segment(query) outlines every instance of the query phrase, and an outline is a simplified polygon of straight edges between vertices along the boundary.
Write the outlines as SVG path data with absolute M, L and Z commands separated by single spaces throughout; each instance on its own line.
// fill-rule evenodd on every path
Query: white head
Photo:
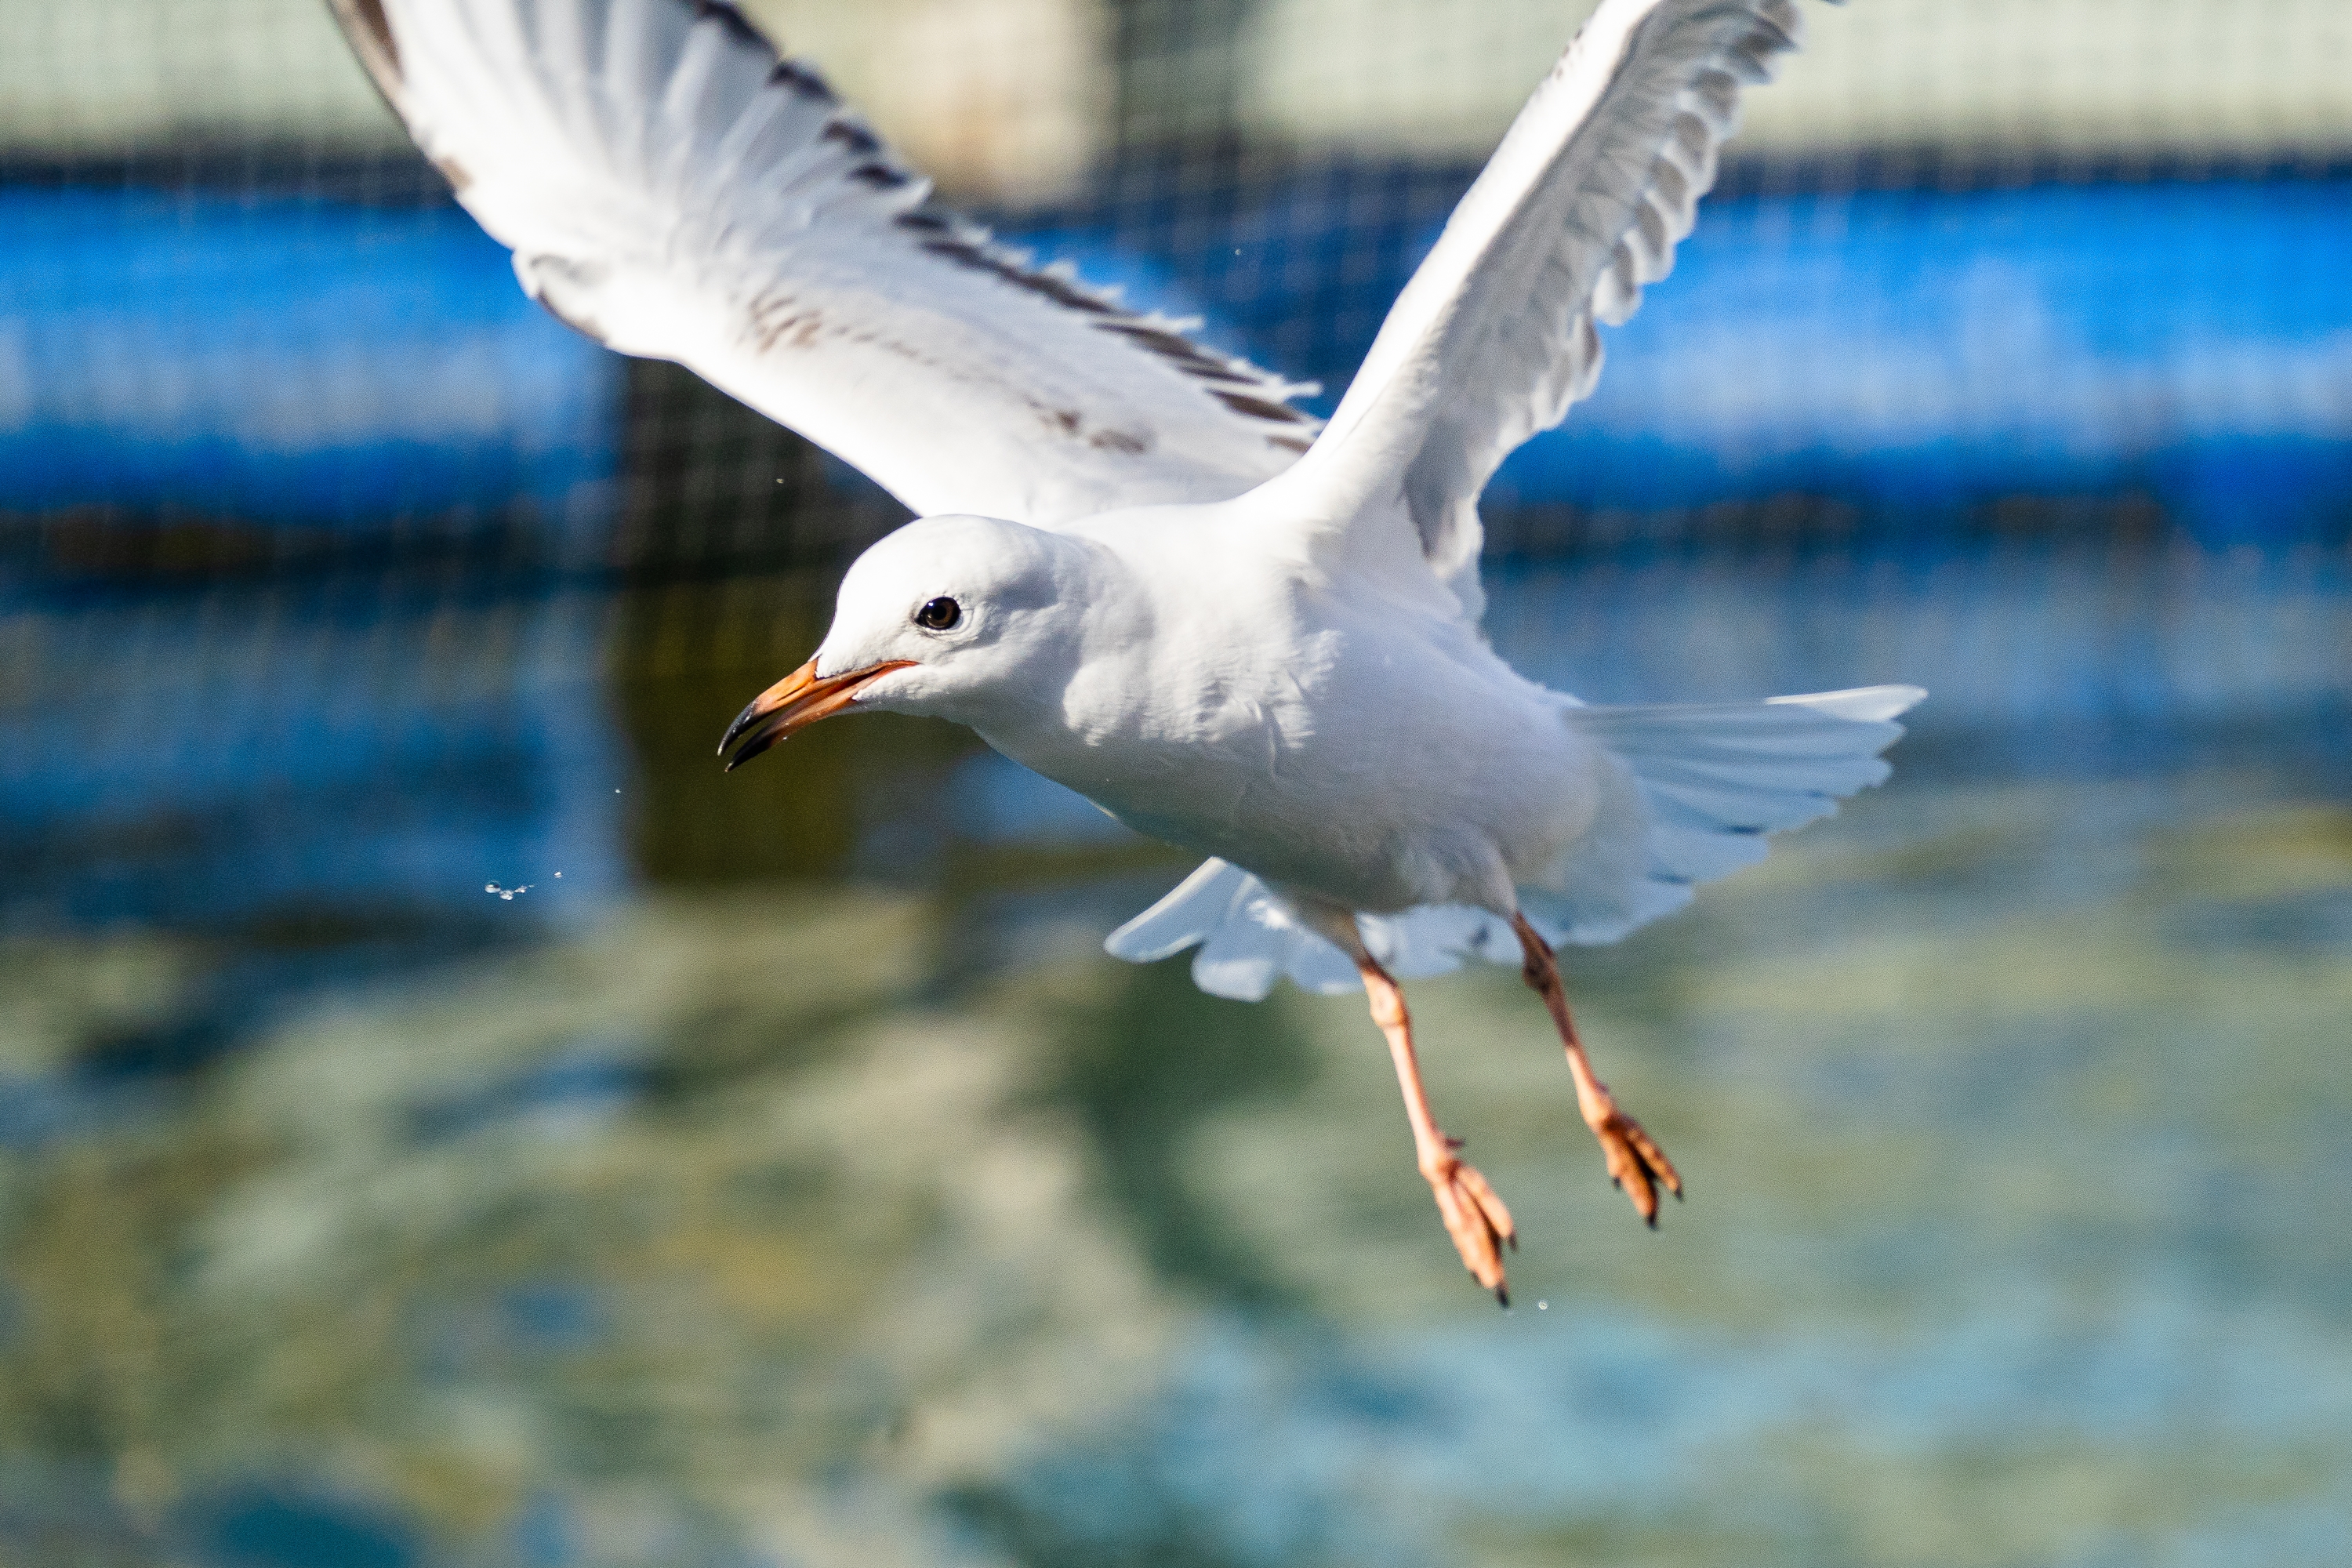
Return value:
M 794 731 L 852 705 L 941 717 L 973 725 L 1039 701 L 1053 701 L 1079 655 L 1080 626 L 1102 563 L 1100 548 L 1069 536 L 978 516 L 944 516 L 918 520 L 875 544 L 854 563 L 840 586 L 833 625 L 814 658 L 746 707 L 720 744 L 730 770 Z

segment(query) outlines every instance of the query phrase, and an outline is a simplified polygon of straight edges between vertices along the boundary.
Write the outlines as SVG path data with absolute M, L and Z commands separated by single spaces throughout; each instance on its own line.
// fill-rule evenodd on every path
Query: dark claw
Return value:
M 1509 1309 L 1510 1303 L 1507 1285 L 1498 1285 L 1495 1289 L 1495 1294 L 1499 1305 L 1506 1310 Z
M 1654 1214 L 1644 1222 L 1648 1227 L 1654 1232 L 1659 1229 L 1657 1219 Z
M 1519 1249 L 1515 1234 L 1504 1238 L 1507 1247 L 1514 1252 Z

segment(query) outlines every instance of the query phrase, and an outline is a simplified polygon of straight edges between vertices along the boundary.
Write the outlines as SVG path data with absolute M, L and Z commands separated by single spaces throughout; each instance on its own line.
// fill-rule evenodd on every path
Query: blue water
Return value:
M 0 926 L 238 922 L 331 910 L 368 916 L 480 901 L 486 885 L 544 884 L 577 899 L 612 897 L 625 880 L 619 836 L 625 771 L 597 675 L 604 602 L 553 593 L 476 603 L 330 580 L 197 592 L 66 593 L 0 607 L 19 655 L 0 765 Z

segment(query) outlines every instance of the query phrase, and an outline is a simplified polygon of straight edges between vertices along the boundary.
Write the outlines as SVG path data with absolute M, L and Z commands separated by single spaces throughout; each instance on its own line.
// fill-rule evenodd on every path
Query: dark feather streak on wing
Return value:
M 399 52 L 381 0 L 331 0 L 331 7 L 360 59 L 380 93 L 397 111 L 397 100 L 403 79 Z
M 759 32 L 730 0 L 692 0 L 697 17 L 714 20 L 736 36 L 740 41 L 764 48 L 772 47 L 763 35 Z
M 1210 352 L 1171 329 L 1120 308 L 1110 300 L 1052 271 L 1035 269 L 992 245 L 986 232 L 928 198 L 892 217 L 894 225 L 921 237 L 920 249 L 958 265 L 986 272 L 999 280 L 1097 320 L 1091 324 L 1135 342 L 1190 377 L 1202 381 L 1224 406 L 1238 414 L 1283 425 L 1314 425 L 1312 417 L 1286 405 L 1279 382 L 1244 362 Z M 714 18 L 740 41 L 775 58 L 768 80 L 816 101 L 837 105 L 836 96 L 817 71 L 776 51 L 773 44 L 728 0 L 692 0 L 698 16 Z M 872 131 L 845 110 L 828 122 L 821 135 L 861 160 L 845 176 L 876 190 L 898 189 L 914 184 L 918 176 L 899 164 Z M 1266 395 L 1239 395 L 1219 388 L 1243 386 Z
M 1026 269 L 992 252 L 983 241 L 956 236 L 957 221 L 952 216 L 927 205 L 898 216 L 894 221 L 902 226 L 946 236 L 920 241 L 920 249 L 962 266 L 987 272 L 1013 286 L 1038 294 L 1061 306 L 1090 313 L 1108 313 L 1114 309 L 1106 301 L 1055 277 Z
M 1180 334 L 1141 321 L 1130 319 L 1102 323 L 1101 330 L 1113 331 L 1152 351 L 1199 379 L 1233 385 L 1263 386 L 1264 378 L 1211 354 Z M 1297 417 L 1295 411 L 1285 408 L 1284 413 Z
M 1215 395 L 1221 403 L 1236 412 L 1255 417 L 1286 423 L 1301 422 L 1307 417 L 1298 411 L 1286 405 L 1275 404 L 1265 400 L 1226 392 L 1217 392 Z
M 879 138 L 863 125 L 845 119 L 836 119 L 828 122 L 822 133 L 822 139 L 842 144 L 856 155 L 871 155 L 880 151 L 882 144 Z
M 806 66 L 788 58 L 778 58 L 770 74 L 769 80 L 772 85 L 783 86 L 799 94 L 827 103 L 838 102 L 837 98 L 820 74 Z M 762 38 L 758 41 L 760 48 L 773 53 L 773 46 Z
M 359 60 L 386 104 L 398 115 L 404 79 L 397 42 L 390 27 L 383 0 L 331 0 L 331 7 Z M 460 195 L 471 183 L 471 174 L 457 159 L 446 153 L 435 158 L 433 163 Z
M 1195 381 L 1234 414 L 1311 432 L 1318 422 L 1282 401 L 1296 391 L 1247 363 L 1197 345 L 1170 323 L 1130 311 L 1057 269 L 1033 268 L 1021 255 L 995 247 L 986 230 L 926 196 L 891 216 L 892 225 L 908 233 L 922 251 L 960 267 L 976 270 L 1089 319 L 1089 325 L 1126 339 Z M 898 191 L 918 184 L 919 176 L 898 162 L 877 136 L 845 108 L 816 69 L 781 56 L 768 37 L 730 0 L 681 0 L 696 17 L 723 28 L 739 46 L 756 50 L 769 60 L 768 84 L 835 110 L 820 134 L 856 160 L 841 177 L 879 192 Z M 396 111 L 404 79 L 397 47 L 382 0 L 330 0 L 331 8 L 379 89 Z M 461 192 L 468 183 L 467 172 L 451 160 L 444 160 L 442 171 Z M 1266 437 L 1284 449 L 1306 449 L 1295 433 Z M 577 329 L 596 337 L 595 322 L 565 317 Z M 562 317 L 563 311 L 542 292 L 542 301 Z M 537 258 L 535 266 L 564 266 L 551 258 Z
M 1215 353 L 1167 327 L 1124 310 L 1108 299 L 1055 272 L 1029 268 L 989 244 L 984 236 L 930 202 L 896 216 L 897 225 L 931 237 L 919 242 L 924 252 L 991 275 L 1010 285 L 1042 297 L 1061 307 L 1099 318 L 1091 323 L 1097 330 L 1113 333 L 1149 351 L 1186 375 L 1211 384 L 1209 390 L 1232 412 L 1282 424 L 1311 423 L 1310 416 L 1275 398 L 1235 395 L 1220 387 L 1244 386 L 1279 395 L 1270 379 L 1245 363 Z

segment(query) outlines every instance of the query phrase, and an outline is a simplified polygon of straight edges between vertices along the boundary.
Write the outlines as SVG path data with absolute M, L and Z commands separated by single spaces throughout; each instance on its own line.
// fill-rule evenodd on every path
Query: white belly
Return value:
M 1279 667 L 1106 671 L 1105 722 L 1088 723 L 1088 693 L 1076 692 L 1065 703 L 1066 721 L 1036 732 L 982 733 L 999 750 L 1085 795 L 1138 830 L 1202 854 L 1221 856 L 1276 885 L 1357 910 L 1392 911 L 1428 902 L 1508 906 L 1511 886 L 1554 864 L 1590 826 L 1599 795 L 1599 760 L 1560 716 L 1562 700 L 1518 678 L 1468 632 L 1366 621 L 1290 627 L 1281 644 L 1292 653 Z M 1155 698 L 1139 721 L 1133 682 L 1150 680 Z

